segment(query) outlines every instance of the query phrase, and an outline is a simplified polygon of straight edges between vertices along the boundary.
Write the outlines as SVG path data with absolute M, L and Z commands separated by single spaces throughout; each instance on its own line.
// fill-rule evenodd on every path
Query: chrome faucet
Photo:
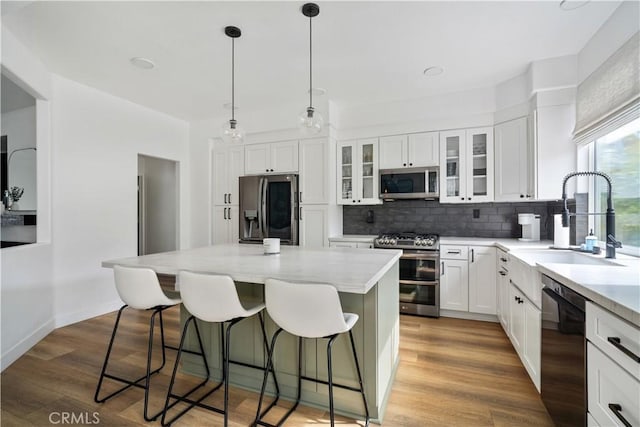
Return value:
M 611 179 L 607 174 L 596 171 L 587 171 L 583 172 L 573 172 L 566 175 L 563 180 L 562 192 L 563 206 L 564 204 L 562 215 L 562 227 L 569 227 L 569 215 L 576 215 L 569 212 L 567 205 L 566 184 L 569 178 L 576 176 L 599 176 L 607 180 L 608 188 L 606 218 L 606 258 L 616 258 L 615 251 L 616 248 L 621 248 L 623 244 L 615 239 L 615 213 L 613 208 L 612 193 L 612 186 Z M 590 215 L 601 215 L 601 213 L 593 213 Z M 582 213 L 588 215 L 590 213 Z

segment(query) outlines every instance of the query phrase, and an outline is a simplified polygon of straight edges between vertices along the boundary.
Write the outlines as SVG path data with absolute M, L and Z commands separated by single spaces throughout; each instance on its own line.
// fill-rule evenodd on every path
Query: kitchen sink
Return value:
M 514 255 L 533 265 L 536 263 L 551 263 L 570 264 L 589 265 L 612 266 L 620 266 L 620 264 L 616 263 L 611 260 L 600 257 L 596 257 L 592 255 L 573 251 L 555 250 L 523 250 L 513 252 Z

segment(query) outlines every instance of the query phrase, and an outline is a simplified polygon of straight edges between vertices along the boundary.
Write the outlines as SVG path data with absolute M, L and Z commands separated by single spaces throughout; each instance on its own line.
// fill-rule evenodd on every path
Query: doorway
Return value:
M 179 238 L 178 225 L 179 216 L 178 212 L 179 200 L 178 178 L 179 164 L 175 161 L 138 154 L 138 174 L 137 178 L 138 198 L 138 255 L 143 255 L 176 250 Z

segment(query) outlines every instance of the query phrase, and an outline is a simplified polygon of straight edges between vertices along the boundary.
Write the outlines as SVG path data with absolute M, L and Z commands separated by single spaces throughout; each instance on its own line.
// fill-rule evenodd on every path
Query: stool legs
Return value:
M 359 388 L 333 383 L 332 362 L 332 347 L 339 334 L 328 336 L 327 355 L 328 381 L 311 378 L 302 375 L 302 338 L 298 336 L 298 366 L 297 393 L 295 403 L 281 419 L 275 424 L 270 424 L 261 420 L 277 402 L 277 398 L 268 408 L 261 412 L 261 407 L 268 378 L 268 373 L 272 370 L 273 362 L 273 355 L 277 339 L 283 329 L 279 328 L 272 338 L 271 347 L 268 354 L 267 368 L 264 375 L 256 417 L 253 424 L 254 426 L 258 425 L 270 427 L 281 426 L 295 410 L 299 404 L 301 397 L 301 383 L 302 379 L 324 384 L 328 385 L 330 419 L 332 427 L 335 425 L 335 420 L 333 390 L 334 386 L 358 392 L 361 394 L 365 411 L 365 427 L 369 425 L 370 417 L 362 380 L 361 372 L 352 331 L 349 329 L 349 334 L 352 352 L 354 357 L 359 384 Z
M 192 408 L 196 406 L 219 413 L 224 417 L 223 425 L 228 426 L 229 390 L 230 363 L 238 364 L 253 368 L 263 369 L 262 367 L 252 365 L 236 361 L 230 360 L 230 352 L 231 330 L 237 323 L 246 318 L 237 318 L 229 321 L 225 332 L 224 322 L 220 322 L 220 336 L 222 363 L 222 379 L 214 388 L 196 400 L 192 400 L 188 398 L 189 395 L 207 383 L 210 373 L 206 359 L 196 319 L 194 316 L 190 316 L 184 326 L 176 360 L 165 404 L 165 408 L 162 420 L 162 425 L 167 426 L 174 422 Z M 204 380 L 188 392 L 181 396 L 176 395 L 172 393 L 173 388 L 181 355 L 184 350 L 183 347 L 186 334 L 191 321 L 194 323 L 200 347 L 204 360 L 206 372 L 206 376 Z M 202 401 L 223 386 L 224 384 L 224 393 L 223 410 L 203 403 Z M 168 410 L 181 401 L 190 405 L 168 421 L 165 420 Z M 263 335 L 263 342 L 268 353 L 270 352 L 262 315 L 262 313 L 258 313 Z M 272 366 L 270 371 L 273 373 L 277 396 L 276 401 L 279 396 L 279 388 Z M 264 368 L 268 376 L 269 367 Z M 176 399 L 173 403 L 169 403 L 172 398 Z
M 369 425 L 370 418 L 369 413 L 368 406 L 365 393 L 364 391 L 362 378 L 354 340 L 353 335 L 351 330 L 349 330 L 349 334 L 351 345 L 352 350 L 356 366 L 357 376 L 358 374 L 359 387 L 362 398 L 365 411 L 365 427 Z
M 129 306 L 125 305 L 119 309 L 108 347 L 96 390 L 94 397 L 95 403 L 102 403 L 114 396 L 133 386 L 145 389 L 144 404 L 144 417 L 146 421 L 151 421 L 157 418 L 163 411 L 161 411 L 151 416 L 148 415 L 148 408 L 150 381 L 150 377 L 161 370 L 164 367 L 166 359 L 165 354 L 165 346 L 162 311 L 170 307 L 166 306 L 155 307 L 150 319 L 148 346 L 147 363 L 145 375 L 135 380 L 131 380 L 111 375 L 106 372 L 111 353 L 123 311 Z M 153 339 L 156 315 L 159 315 L 160 324 L 162 351 L 162 362 L 159 368 L 151 369 L 152 362 Z M 119 382 L 125 383 L 126 385 L 105 397 L 101 398 L 99 396 L 104 377 Z M 138 383 L 144 380 L 144 385 Z

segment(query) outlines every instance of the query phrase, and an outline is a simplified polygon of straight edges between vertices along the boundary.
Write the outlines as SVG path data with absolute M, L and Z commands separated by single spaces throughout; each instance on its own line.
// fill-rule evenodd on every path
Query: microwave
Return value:
M 435 199 L 439 197 L 439 167 L 414 168 L 386 169 L 379 170 L 380 198 L 384 200 L 409 199 Z

